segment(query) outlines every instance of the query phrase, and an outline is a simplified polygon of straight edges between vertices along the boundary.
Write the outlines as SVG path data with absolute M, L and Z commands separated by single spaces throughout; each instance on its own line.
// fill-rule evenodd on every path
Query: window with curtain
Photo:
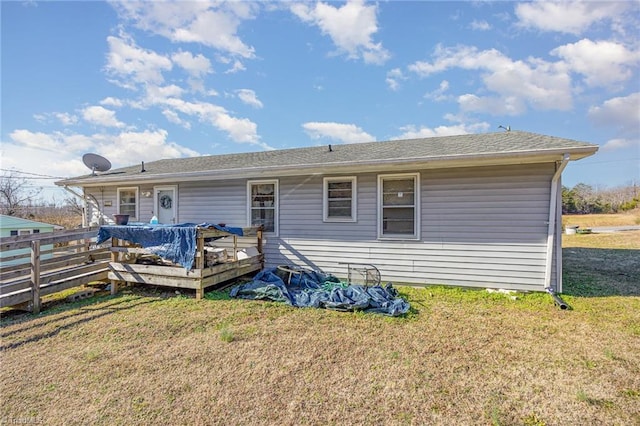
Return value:
M 277 219 L 278 217 L 278 200 L 277 196 L 278 188 L 277 181 L 248 181 L 248 188 L 249 198 L 248 202 L 250 222 L 250 226 L 258 226 L 262 225 L 265 232 L 277 233 L 278 229 Z
M 118 188 L 117 193 L 117 198 L 118 204 L 117 208 L 118 214 L 126 214 L 130 216 L 130 219 L 136 219 L 138 211 L 138 188 L 133 187 L 131 188 Z

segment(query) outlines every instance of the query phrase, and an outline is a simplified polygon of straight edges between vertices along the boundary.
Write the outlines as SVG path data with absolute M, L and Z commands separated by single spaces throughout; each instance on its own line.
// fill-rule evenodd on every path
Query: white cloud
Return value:
M 82 110 L 83 119 L 89 123 L 101 126 L 108 127 L 113 127 L 120 128 L 125 126 L 125 124 L 117 119 L 114 111 L 105 108 L 101 106 L 91 106 Z
M 363 59 L 365 63 L 381 64 L 390 58 L 389 52 L 380 44 L 373 41 L 372 36 L 378 31 L 377 18 L 377 4 L 367 4 L 362 0 L 351 0 L 340 7 L 335 7 L 329 3 L 317 2 L 313 7 L 306 3 L 295 3 L 291 6 L 291 10 L 297 17 L 303 21 L 319 27 L 322 33 L 329 36 L 338 49 L 339 53 L 346 53 L 350 59 Z
M 239 99 L 246 104 L 251 106 L 255 108 L 262 108 L 263 106 L 262 102 L 257 98 L 255 91 L 248 89 L 240 89 L 235 91 Z
M 395 68 L 387 72 L 386 82 L 390 89 L 394 91 L 398 90 L 400 86 L 400 81 L 407 79 L 399 68 Z
M 235 60 L 230 68 L 229 68 L 223 73 L 228 74 L 233 74 L 241 71 L 245 71 L 247 69 L 246 68 L 243 63 L 239 60 Z
M 170 59 L 151 50 L 138 47 L 132 39 L 126 36 L 120 37 L 109 36 L 107 39 L 109 46 L 106 69 L 107 73 L 120 79 L 118 83 L 127 88 L 133 88 L 135 83 L 143 83 L 160 84 L 165 80 L 161 72 L 171 70 L 172 64 Z
M 121 100 L 117 98 L 112 97 L 108 97 L 103 99 L 99 102 L 99 103 L 104 106 L 110 106 L 118 108 L 123 106 L 124 102 Z
M 159 104 L 184 114 L 197 117 L 200 121 L 210 125 L 228 134 L 231 139 L 237 142 L 254 144 L 262 147 L 266 149 L 271 149 L 271 147 L 261 142 L 257 130 L 257 125 L 249 119 L 233 117 L 228 113 L 226 109 L 220 106 L 204 102 L 191 102 L 176 98 L 168 98 L 159 102 Z
M 152 131 L 148 130 L 140 132 L 122 132 L 116 135 L 105 135 L 100 141 L 97 151 L 102 155 L 109 159 L 114 165 L 128 165 L 137 163 L 141 161 L 152 161 L 167 158 L 178 158 L 199 155 L 196 151 L 190 149 L 172 142 L 167 141 L 167 131 L 162 129 Z
M 604 144 L 600 150 L 600 152 L 609 152 L 621 150 L 628 148 L 631 148 L 635 146 L 637 150 L 637 154 L 640 154 L 640 137 L 635 139 L 631 139 L 619 138 L 609 140 Z
M 61 146 L 59 135 L 52 135 L 40 132 L 34 132 L 24 129 L 17 129 L 10 133 L 10 137 L 13 141 L 26 147 L 37 148 L 49 151 L 57 151 Z
M 515 96 L 498 97 L 486 96 L 481 97 L 473 94 L 466 94 L 458 97 L 458 103 L 463 112 L 475 112 L 488 113 L 494 115 L 509 115 L 514 116 L 523 114 L 526 110 L 526 106 L 522 99 Z
M 615 1 L 608 2 L 584 1 L 573 1 L 551 2 L 542 1 L 538 2 L 518 3 L 515 8 L 515 13 L 519 20 L 518 25 L 522 27 L 536 29 L 542 31 L 551 31 L 579 35 L 583 33 L 594 24 L 603 20 L 611 20 L 615 22 L 618 16 L 626 10 L 631 2 Z
M 35 120 L 41 123 L 51 122 L 53 118 L 65 126 L 69 126 L 74 125 L 78 123 L 78 117 L 74 114 L 58 112 L 54 112 L 52 113 L 34 114 L 33 116 Z
M 177 124 L 187 129 L 191 129 L 191 123 L 185 120 L 181 119 L 179 115 L 174 111 L 169 109 L 164 109 L 162 113 L 168 121 L 172 123 Z
M 20 129 L 10 133 L 11 142 L 3 143 L 2 150 L 3 165 L 16 167 L 23 171 L 41 173 L 42 164 L 47 164 L 47 174 L 59 176 L 73 176 L 87 173 L 87 169 L 81 161 L 82 155 L 87 152 L 94 152 L 104 156 L 110 160 L 114 168 L 126 166 L 142 161 L 150 161 L 166 158 L 175 158 L 200 155 L 195 151 L 167 140 L 168 133 L 162 129 L 137 132 L 133 131 L 125 131 L 114 134 L 98 133 L 87 135 L 75 133 L 70 135 L 59 132 L 43 133 Z M 26 156 L 30 161 L 24 161 Z
M 145 95 L 143 101 L 142 107 L 151 106 L 160 104 L 161 106 L 165 101 L 166 99 L 173 98 L 179 98 L 184 94 L 184 89 L 174 84 L 163 86 L 147 85 L 145 89 Z
M 585 76 L 585 82 L 590 86 L 610 86 L 628 80 L 632 75 L 632 67 L 638 63 L 640 56 L 639 51 L 633 52 L 629 51 L 624 45 L 609 41 L 592 41 L 588 39 L 583 39 L 578 42 L 564 45 L 553 49 L 550 53 L 561 58 L 567 63 L 571 70 Z
M 470 27 L 471 29 L 479 31 L 487 31 L 491 29 L 492 28 L 490 24 L 487 21 L 483 20 L 475 20 L 475 19 L 471 22 Z
M 526 111 L 525 103 L 536 109 L 547 110 L 569 110 L 572 106 L 572 94 L 571 79 L 563 63 L 555 64 L 535 58 L 529 58 L 525 61 L 513 60 L 494 49 L 480 51 L 476 47 L 460 45 L 447 48 L 438 45 L 435 50 L 433 62 L 418 61 L 409 66 L 409 70 L 423 77 L 454 68 L 485 71 L 482 75 L 482 80 L 486 87 L 493 95 L 480 97 L 473 94 L 466 94 L 459 97 L 459 102 L 470 110 L 480 112 L 495 113 L 494 109 L 497 103 L 503 102 L 507 104 L 501 109 L 512 114 L 520 114 Z
M 483 122 L 480 123 L 466 124 L 461 123 L 449 126 L 440 126 L 433 128 L 423 126 L 417 127 L 414 125 L 409 125 L 399 128 L 403 133 L 391 139 L 411 139 L 446 136 L 459 135 L 482 132 L 487 130 L 490 124 Z
M 72 152 L 85 150 L 91 147 L 92 143 L 91 139 L 85 135 L 77 134 L 68 134 L 60 132 L 45 133 L 41 132 L 33 132 L 23 129 L 17 129 L 10 134 L 10 137 L 14 143 L 22 146 L 51 152 L 64 151 Z
M 213 71 L 210 61 L 201 54 L 195 56 L 191 53 L 186 51 L 180 51 L 172 55 L 173 62 L 177 64 L 188 72 L 192 77 L 200 78 Z
M 637 138 L 640 138 L 640 92 L 636 92 L 626 96 L 613 98 L 606 101 L 600 106 L 594 106 L 589 109 L 588 114 L 589 119 L 597 125 L 617 128 L 621 134 L 629 135 L 633 135 Z
M 10 169 L 17 169 L 23 172 L 45 174 L 53 176 L 57 176 L 66 177 L 87 174 L 87 169 L 81 159 L 82 155 L 71 153 L 67 150 L 60 149 L 51 151 L 32 146 L 26 146 L 22 144 L 3 141 L 1 153 L 3 168 Z M 29 158 L 29 161 L 24 161 L 24 158 Z M 43 172 L 43 165 L 47 166 Z M 42 183 L 46 186 L 46 180 Z
M 307 122 L 302 125 L 303 128 L 308 135 L 313 139 L 327 138 L 340 141 L 344 143 L 350 143 L 367 142 L 376 141 L 375 137 L 370 135 L 355 125 L 331 122 Z
M 56 117 L 60 122 L 62 124 L 66 126 L 73 125 L 77 123 L 79 118 L 75 115 L 67 113 L 62 113 L 56 112 L 58 113 L 53 113 L 54 117 Z
M 437 101 L 441 101 L 446 100 L 450 97 L 445 94 L 449 88 L 449 82 L 446 80 L 442 80 L 437 90 L 429 92 L 424 95 L 425 98 L 430 99 Z
M 256 3 L 234 2 L 214 2 L 194 1 L 186 2 L 180 1 L 176 2 L 126 1 L 112 3 L 121 18 L 131 21 L 136 27 L 162 36 L 174 42 L 190 42 L 202 44 L 222 51 L 228 54 L 245 58 L 251 58 L 255 57 L 254 48 L 245 44 L 240 38 L 237 33 L 239 25 L 244 21 L 254 18 L 258 7 Z

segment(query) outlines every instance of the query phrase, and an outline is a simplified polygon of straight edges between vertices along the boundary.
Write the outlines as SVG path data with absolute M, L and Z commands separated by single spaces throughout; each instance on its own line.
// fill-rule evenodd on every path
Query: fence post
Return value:
M 32 311 L 34 314 L 38 314 L 41 308 L 40 289 L 40 240 L 35 240 L 31 242 L 31 285 L 33 302 L 32 307 Z

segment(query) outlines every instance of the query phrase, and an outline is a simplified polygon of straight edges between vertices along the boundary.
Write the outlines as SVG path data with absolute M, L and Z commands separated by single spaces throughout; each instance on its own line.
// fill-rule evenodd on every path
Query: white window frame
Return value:
M 323 222 L 357 222 L 357 178 L 354 176 L 346 176 L 344 177 L 325 177 L 323 180 Z M 351 212 L 350 217 L 329 217 L 329 183 L 336 182 L 347 182 L 351 182 Z
M 401 174 L 386 174 L 378 175 L 377 183 L 378 189 L 378 198 L 377 202 L 378 214 L 378 239 L 409 240 L 420 240 L 420 216 L 421 218 L 420 208 L 421 204 L 420 199 L 420 173 L 403 173 Z M 396 180 L 407 179 L 411 177 L 414 181 L 414 201 L 413 205 L 414 211 L 414 230 L 413 234 L 396 234 L 384 233 L 383 224 L 383 213 L 384 209 L 383 202 L 383 182 L 386 180 Z
M 252 189 L 251 191 L 253 185 L 268 184 L 274 185 L 274 231 L 270 232 L 265 231 L 264 233 L 268 235 L 277 236 L 279 235 L 279 181 L 276 179 L 272 179 L 270 180 L 251 180 L 247 181 L 247 222 L 248 226 L 254 226 L 252 223 Z
M 138 220 L 139 216 L 140 201 L 139 194 L 139 187 L 117 187 L 116 208 L 116 214 L 121 214 L 120 209 L 121 205 L 120 200 L 121 199 L 120 195 L 122 191 L 128 191 L 135 190 L 135 217 L 130 217 L 129 220 Z

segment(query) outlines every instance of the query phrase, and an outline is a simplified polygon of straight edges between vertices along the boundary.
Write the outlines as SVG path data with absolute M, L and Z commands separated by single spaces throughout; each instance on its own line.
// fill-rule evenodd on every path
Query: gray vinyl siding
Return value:
M 192 182 L 179 184 L 178 191 L 179 204 L 178 211 L 179 222 L 206 223 L 224 223 L 230 226 L 237 226 L 241 227 L 247 225 L 246 213 L 247 209 L 246 180 L 240 180 L 228 181 Z
M 346 262 L 375 264 L 380 270 L 384 281 L 424 284 L 445 284 L 543 291 L 550 183 L 555 167 L 551 164 L 521 166 L 469 168 L 440 170 L 420 170 L 421 206 L 420 241 L 377 240 L 377 174 L 361 174 L 357 176 L 357 223 L 322 223 L 322 177 L 288 178 L 280 179 L 280 235 L 270 238 L 265 247 L 268 265 L 292 263 L 333 273 L 342 277 L 346 276 Z
M 438 284 L 543 291 L 548 214 L 551 178 L 555 170 L 555 163 L 508 166 L 421 170 L 407 170 L 408 173 L 420 172 L 420 240 L 392 240 L 378 239 L 377 173 L 347 174 L 357 177 L 357 222 L 323 222 L 323 178 L 337 175 L 317 175 L 279 178 L 279 235 L 266 235 L 264 247 L 267 267 L 290 263 L 346 277 L 346 263 L 370 263 L 379 267 L 383 282 L 408 283 L 419 285 Z M 223 222 L 231 226 L 247 226 L 247 179 L 223 181 L 178 182 L 178 222 Z M 140 186 L 140 221 L 149 221 L 154 201 L 141 196 L 144 191 L 153 191 L 153 186 Z M 103 195 L 105 200 L 113 197 L 113 212 L 105 209 L 108 214 L 115 213 L 115 188 L 105 188 Z M 551 282 L 555 285 L 555 262 Z M 265 175 L 264 179 L 278 178 Z M 99 201 L 101 193 L 94 194 Z M 560 239 L 554 238 L 557 247 Z

